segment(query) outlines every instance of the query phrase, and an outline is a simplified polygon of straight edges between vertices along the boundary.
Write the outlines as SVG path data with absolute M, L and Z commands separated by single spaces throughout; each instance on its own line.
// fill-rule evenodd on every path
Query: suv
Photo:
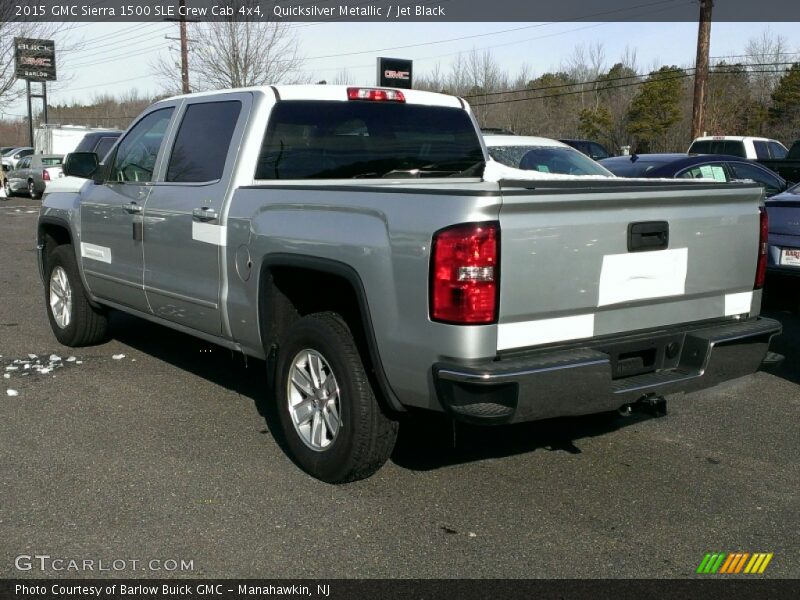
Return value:
M 782 143 L 773 139 L 759 137 L 737 136 L 707 136 L 696 138 L 691 144 L 687 152 L 691 154 L 720 154 L 736 156 L 751 159 L 781 159 L 786 158 L 788 151 Z
M 105 131 L 98 131 L 87 133 L 79 143 L 73 152 L 94 152 L 102 160 L 111 149 L 123 132 L 119 130 L 109 130 Z

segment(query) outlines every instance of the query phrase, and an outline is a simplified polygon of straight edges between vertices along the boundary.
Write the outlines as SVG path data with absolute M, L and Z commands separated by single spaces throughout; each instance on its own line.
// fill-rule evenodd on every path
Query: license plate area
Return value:
M 610 358 L 612 379 L 620 379 L 657 371 L 678 368 L 684 338 L 683 334 L 676 334 L 616 344 L 598 349 L 608 354 Z
M 781 249 L 780 258 L 780 264 L 785 266 L 789 266 L 800 267 L 800 249 Z

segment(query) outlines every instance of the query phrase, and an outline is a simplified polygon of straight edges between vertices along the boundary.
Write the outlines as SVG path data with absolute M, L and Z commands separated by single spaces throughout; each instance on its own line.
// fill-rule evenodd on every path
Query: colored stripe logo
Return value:
M 718 552 L 716 553 L 706 553 L 696 571 L 699 574 L 763 574 L 773 557 L 774 553 L 749 553 L 745 552 L 727 553 Z

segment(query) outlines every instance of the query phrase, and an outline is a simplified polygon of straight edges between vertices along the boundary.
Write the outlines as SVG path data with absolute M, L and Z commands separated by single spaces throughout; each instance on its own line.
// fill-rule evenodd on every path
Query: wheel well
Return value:
M 358 298 L 352 284 L 342 276 L 310 268 L 274 266 L 267 269 L 262 281 L 260 312 L 262 324 L 262 338 L 267 348 L 281 340 L 288 329 L 297 319 L 315 312 L 330 311 L 339 313 L 347 323 L 358 343 L 364 340 L 363 322 Z
M 330 311 L 338 313 L 346 322 L 352 333 L 364 365 L 376 393 L 390 409 L 403 410 L 388 386 L 377 355 L 377 349 L 373 347 L 372 330 L 367 331 L 369 315 L 362 311 L 369 311 L 363 299 L 356 291 L 355 284 L 343 275 L 309 267 L 287 266 L 267 266 L 262 273 L 259 298 L 259 314 L 260 328 L 271 377 L 274 370 L 278 347 L 285 334 L 294 322 L 304 316 L 317 312 Z
M 72 243 L 71 237 L 67 228 L 62 226 L 51 223 L 44 223 L 39 226 L 39 242 L 42 246 L 42 255 L 43 263 L 46 272 L 46 262 L 47 258 L 55 249 L 58 246 Z

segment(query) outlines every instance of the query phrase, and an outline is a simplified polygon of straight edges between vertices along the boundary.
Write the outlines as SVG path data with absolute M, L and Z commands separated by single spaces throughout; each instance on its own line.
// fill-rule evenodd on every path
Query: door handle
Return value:
M 138 214 L 142 213 L 143 207 L 139 205 L 134 202 L 132 202 L 123 206 L 123 209 L 130 214 Z
M 200 221 L 209 221 L 217 219 L 218 215 L 216 211 L 210 208 L 204 207 L 199 208 L 195 208 L 193 211 L 193 219 Z
M 665 221 L 655 221 L 651 222 L 646 222 L 630 223 L 628 227 L 628 245 L 628 252 L 660 250 L 668 248 L 669 240 L 669 224 Z

